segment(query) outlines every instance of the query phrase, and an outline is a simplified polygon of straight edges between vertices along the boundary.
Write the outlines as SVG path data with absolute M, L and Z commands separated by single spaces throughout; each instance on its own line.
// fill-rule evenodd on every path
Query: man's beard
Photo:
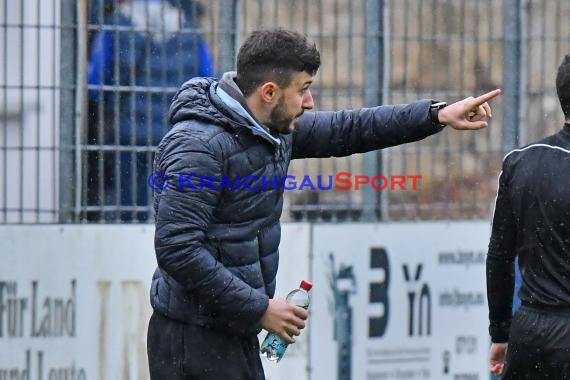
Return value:
M 297 124 L 297 118 L 301 116 L 303 112 L 295 116 L 291 116 L 286 113 L 283 98 L 281 98 L 278 103 L 275 107 L 271 112 L 269 122 L 265 123 L 268 128 L 273 131 L 282 134 L 288 134 L 292 133 L 295 129 Z

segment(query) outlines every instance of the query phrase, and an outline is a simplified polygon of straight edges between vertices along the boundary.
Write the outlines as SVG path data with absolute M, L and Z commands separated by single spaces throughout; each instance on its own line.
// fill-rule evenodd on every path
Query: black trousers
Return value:
M 149 363 L 150 375 L 152 380 L 261 380 L 265 379 L 259 351 L 259 342 L 256 335 L 244 338 L 227 334 L 195 325 L 182 323 L 165 317 L 154 312 L 150 320 L 147 339 L 147 351 Z
M 510 333 L 503 380 L 519 380 L 523 379 L 536 380 L 555 380 L 570 379 L 570 312 L 566 310 L 544 310 L 522 305 L 513 316 Z

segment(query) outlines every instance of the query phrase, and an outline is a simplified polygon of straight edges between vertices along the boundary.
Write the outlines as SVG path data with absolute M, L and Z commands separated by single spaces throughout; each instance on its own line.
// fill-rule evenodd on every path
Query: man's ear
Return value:
M 272 82 L 267 82 L 260 86 L 258 90 L 261 98 L 264 102 L 269 103 L 273 103 L 277 97 L 277 93 L 279 90 L 279 88 L 276 83 Z

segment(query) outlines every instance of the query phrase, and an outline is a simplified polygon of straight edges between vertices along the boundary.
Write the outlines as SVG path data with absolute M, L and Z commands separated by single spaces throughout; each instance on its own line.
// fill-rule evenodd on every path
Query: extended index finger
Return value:
M 499 95 L 501 93 L 501 89 L 496 89 L 480 96 L 474 99 L 473 104 L 475 106 L 479 106 L 492 99 Z

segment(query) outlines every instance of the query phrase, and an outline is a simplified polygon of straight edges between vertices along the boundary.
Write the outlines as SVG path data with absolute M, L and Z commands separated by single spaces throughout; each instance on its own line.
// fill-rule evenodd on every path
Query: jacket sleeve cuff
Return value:
M 269 303 L 269 297 L 263 293 L 259 298 L 256 299 L 248 305 L 246 313 L 248 314 L 248 319 L 250 318 L 254 321 L 259 322 L 266 311 L 268 307 Z
M 255 322 L 253 327 L 254 331 L 261 331 L 262 328 L 261 323 L 261 319 L 265 313 L 269 305 L 269 298 L 264 294 L 263 297 L 259 299 L 254 302 L 253 308 L 251 316 L 251 320 Z
M 423 99 L 418 101 L 414 104 L 421 109 L 421 114 L 425 115 L 425 118 L 421 124 L 421 130 L 425 137 L 438 133 L 444 129 L 446 125 L 444 124 L 440 124 L 436 117 L 435 119 L 432 110 L 431 105 L 438 103 L 438 101 L 429 99 Z
M 489 333 L 491 337 L 491 343 L 505 343 L 509 341 L 510 320 L 509 322 L 491 323 L 489 327 Z
M 259 292 L 259 297 L 255 297 L 248 300 L 246 305 L 237 313 L 228 319 L 227 327 L 231 330 L 237 329 L 241 330 L 239 335 L 246 334 L 244 335 L 252 334 L 256 334 L 260 332 L 262 328 L 261 323 L 261 319 L 268 307 L 269 303 L 269 297 L 266 295 Z M 257 292 L 256 290 L 252 290 L 252 292 Z

